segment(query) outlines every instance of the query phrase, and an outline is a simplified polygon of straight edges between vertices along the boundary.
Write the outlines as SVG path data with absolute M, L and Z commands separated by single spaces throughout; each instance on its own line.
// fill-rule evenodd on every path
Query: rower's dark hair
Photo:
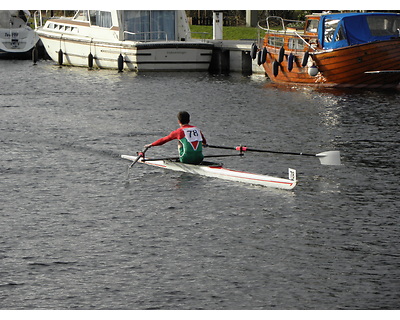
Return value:
M 182 112 L 179 112 L 177 117 L 178 117 L 179 122 L 182 124 L 189 124 L 190 120 L 190 116 L 188 112 L 184 111 L 180 111 Z

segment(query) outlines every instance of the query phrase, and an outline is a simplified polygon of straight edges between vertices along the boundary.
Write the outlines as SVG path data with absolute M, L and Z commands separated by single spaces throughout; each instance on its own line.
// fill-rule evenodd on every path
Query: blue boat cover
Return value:
M 318 32 L 318 37 L 321 44 L 324 49 L 332 49 L 371 42 L 376 41 L 388 40 L 400 36 L 400 15 L 393 13 L 343 13 L 341 14 L 334 14 L 322 15 L 319 23 Z

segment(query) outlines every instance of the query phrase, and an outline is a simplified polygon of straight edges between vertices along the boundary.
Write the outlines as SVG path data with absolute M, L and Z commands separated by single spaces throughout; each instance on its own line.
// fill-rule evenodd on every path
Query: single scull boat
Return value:
M 290 190 L 294 188 L 297 182 L 296 177 L 296 170 L 292 169 L 289 169 L 289 178 L 285 179 L 276 177 L 233 170 L 224 168 L 221 164 L 206 162 L 203 164 L 197 165 L 187 164 L 176 161 L 165 159 L 159 160 L 143 159 L 143 158 L 138 161 L 138 156 L 121 155 L 122 158 L 135 162 L 136 161 L 146 164 L 171 170 L 196 174 L 209 177 L 213 177 L 228 180 L 242 182 L 257 185 Z

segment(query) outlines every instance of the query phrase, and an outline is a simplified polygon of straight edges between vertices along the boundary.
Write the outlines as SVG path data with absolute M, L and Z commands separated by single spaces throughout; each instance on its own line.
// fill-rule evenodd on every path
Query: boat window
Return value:
M 306 31 L 310 33 L 316 33 L 318 32 L 318 28 L 319 20 L 314 19 L 310 19 L 309 21 L 308 19 Z
M 90 10 L 90 21 L 91 25 L 107 28 L 111 28 L 112 27 L 112 23 L 111 12 L 95 10 Z
M 374 16 L 367 16 L 367 20 L 372 36 L 399 36 L 400 20 L 400 16 L 393 16 L 378 15 Z
M 87 10 L 78 10 L 74 17 L 74 20 L 87 21 L 89 21 L 88 13 Z
M 331 42 L 335 40 L 334 38 L 334 34 L 340 20 L 336 19 L 333 20 L 327 19 L 325 21 L 325 29 L 324 38 L 325 42 Z
M 335 37 L 335 41 L 339 41 L 347 39 L 346 38 L 346 37 L 343 27 L 343 26 L 342 24 L 339 28 L 338 32 L 337 32 Z
M 273 37 L 268 37 L 268 45 L 278 47 L 282 47 L 284 44 L 284 39 L 283 37 L 279 37 L 271 36 Z
M 124 22 L 125 40 L 147 41 L 160 40 L 175 40 L 175 11 L 171 10 L 159 10 L 161 11 L 153 10 L 131 10 L 127 11 L 124 11 Z
M 301 39 L 297 38 L 290 38 L 288 44 L 288 48 L 290 49 L 297 50 L 295 49 L 303 50 L 304 48 L 304 43 Z

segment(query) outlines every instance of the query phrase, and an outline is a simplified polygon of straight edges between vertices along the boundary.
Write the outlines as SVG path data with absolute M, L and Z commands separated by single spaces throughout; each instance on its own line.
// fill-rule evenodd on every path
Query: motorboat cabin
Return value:
M 126 10 L 122 11 L 78 10 L 73 18 L 51 18 L 42 26 L 37 26 L 37 31 L 50 57 L 60 64 L 67 64 L 77 66 L 91 66 L 101 68 L 114 68 L 141 71 L 151 71 L 208 70 L 212 54 L 213 45 L 204 41 L 192 40 L 188 21 L 184 10 Z

